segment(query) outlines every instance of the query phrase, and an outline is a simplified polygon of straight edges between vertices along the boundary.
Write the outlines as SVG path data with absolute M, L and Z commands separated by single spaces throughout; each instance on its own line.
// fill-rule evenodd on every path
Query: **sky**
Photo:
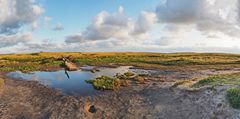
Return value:
M 236 53 L 240 53 L 240 0 L 147 0 L 58 0 L 0 0 L 0 54 L 14 53 L 47 52 L 122 52 L 126 51 L 131 52 L 162 52 L 166 53 L 173 52 L 213 52 Z

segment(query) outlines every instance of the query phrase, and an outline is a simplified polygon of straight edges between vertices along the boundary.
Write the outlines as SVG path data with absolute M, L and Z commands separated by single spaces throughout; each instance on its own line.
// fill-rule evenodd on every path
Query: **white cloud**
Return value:
M 166 1 L 157 6 L 156 11 L 156 13 L 160 22 L 165 22 L 170 23 L 168 22 L 175 23 L 184 23 L 193 22 L 197 19 L 201 4 L 203 4 L 200 2 L 205 0 L 164 0 Z
M 33 38 L 32 39 L 32 34 L 30 33 L 23 33 L 25 34 L 21 34 L 5 35 L 0 35 L 0 48 L 9 47 L 9 46 L 13 46 L 17 45 L 21 43 L 25 43 L 24 44 L 32 40 Z
M 32 23 L 31 26 L 31 27 L 33 31 L 37 29 L 39 26 L 37 21 L 36 21 Z
M 61 23 L 57 23 L 55 27 L 54 26 L 53 30 L 58 31 L 60 31 L 64 29 L 63 25 Z
M 164 0 L 156 7 L 155 11 L 142 11 L 136 19 L 126 15 L 124 9 L 121 5 L 116 12 L 112 13 L 105 11 L 103 11 L 96 15 L 94 19 L 86 29 L 79 33 L 74 33 L 71 35 L 65 37 L 65 42 L 47 42 L 27 36 L 18 32 L 21 27 L 25 25 L 32 25 L 32 30 L 38 28 L 37 18 L 42 14 L 44 10 L 32 0 L 11 0 L 13 1 L 0 0 L 0 35 L 1 49 L 12 46 L 17 47 L 14 52 L 21 51 L 100 51 L 158 51 L 165 52 L 188 51 L 208 51 L 221 51 L 225 52 L 230 51 L 235 52 L 240 51 L 236 44 L 239 44 L 240 30 L 239 18 L 240 12 L 240 5 L 239 0 Z M 49 27 L 55 30 L 62 30 L 63 28 L 62 24 L 58 23 L 55 27 Z M 51 18 L 49 17 L 43 18 L 47 25 Z
M 44 26 L 48 26 L 50 21 L 52 20 L 52 18 L 48 16 L 45 16 L 44 18 L 43 16 Z
M 71 35 L 67 36 L 65 42 L 68 43 L 84 43 L 85 41 L 86 40 L 82 38 L 82 34 L 73 34 L 75 35 Z
M 34 23 L 44 11 L 43 8 L 33 2 L 33 0 L 0 0 L 0 33 L 5 33 L 9 34 L 16 33 L 21 26 L 28 24 Z
M 38 28 L 38 23 L 37 21 L 38 19 L 44 11 L 43 8 L 38 5 L 33 1 L 35 0 L 0 0 L 0 48 L 3 48 L 16 46 L 20 44 L 25 44 L 32 41 L 33 39 L 32 33 L 23 31 L 19 33 L 19 29 L 25 25 L 30 25 L 33 31 L 34 30 Z
M 166 2 L 159 5 L 156 9 L 156 13 L 158 17 L 159 22 L 161 23 L 182 24 L 186 25 L 191 24 L 195 24 L 196 29 L 200 31 L 205 35 L 209 33 L 217 32 L 221 32 L 230 36 L 240 37 L 239 32 L 240 31 L 239 20 L 240 9 L 239 8 L 239 0 L 166 0 Z
M 112 14 L 108 14 L 110 13 L 104 11 L 99 13 L 95 18 L 91 24 L 92 25 L 89 25 L 85 31 L 80 34 L 76 35 L 73 35 L 66 37 L 66 42 L 69 43 L 75 43 L 99 40 L 106 40 L 112 38 L 122 39 L 126 39 L 129 38 L 129 35 L 132 30 L 133 26 L 133 23 L 131 19 L 124 14 L 124 10 L 123 7 L 120 6 L 118 12 Z
M 156 14 L 151 12 L 147 12 L 143 11 L 144 12 L 140 12 L 142 13 L 140 14 L 138 19 L 136 23 L 135 21 L 134 30 L 134 34 L 140 34 L 145 33 L 150 31 L 156 22 L 157 21 Z
M 104 40 L 115 39 L 118 43 L 115 45 L 123 44 L 119 42 L 131 42 L 131 40 L 138 39 L 140 40 L 147 36 L 147 34 L 152 28 L 157 19 L 155 13 L 151 12 L 148 12 L 142 11 L 135 23 L 130 17 L 126 16 L 124 12 L 124 7 L 120 6 L 117 12 L 111 14 L 105 11 L 99 13 L 92 22 L 87 28 L 86 30 L 81 33 L 76 34 L 67 36 L 65 40 L 66 43 L 82 43 L 95 41 L 100 40 Z

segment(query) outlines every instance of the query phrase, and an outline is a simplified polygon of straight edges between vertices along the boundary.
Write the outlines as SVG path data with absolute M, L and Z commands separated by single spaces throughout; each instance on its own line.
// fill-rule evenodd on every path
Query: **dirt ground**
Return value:
M 218 74 L 236 72 L 240 72 L 240 69 L 234 69 L 230 70 L 208 70 L 188 72 L 156 70 L 155 72 L 151 72 L 151 77 L 148 77 L 148 83 L 139 85 L 136 84 L 129 87 L 123 87 L 117 91 L 106 91 L 100 95 L 92 97 L 83 97 L 65 96 L 61 95 L 61 92 L 47 87 L 33 81 L 26 81 L 6 78 L 4 73 L 0 73 L 5 82 L 4 90 L 0 94 L 0 119 L 96 119 L 171 119 L 240 119 L 240 110 L 237 110 L 230 107 L 225 97 L 226 93 L 227 85 L 217 87 L 214 89 L 189 90 L 188 88 L 180 88 L 182 87 L 171 88 L 176 80 L 191 79 L 197 77 L 204 77 L 213 74 Z

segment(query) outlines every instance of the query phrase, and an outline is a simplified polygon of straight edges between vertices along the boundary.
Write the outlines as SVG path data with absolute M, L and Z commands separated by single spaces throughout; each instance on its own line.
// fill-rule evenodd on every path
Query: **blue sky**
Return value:
M 239 0 L 148 0 L 61 0 L 1 0 L 0 5 L 0 53 L 17 53 L 47 51 L 79 51 L 83 52 L 106 51 L 110 52 L 113 51 L 170 52 L 219 52 L 240 53 L 240 48 L 238 44 L 240 44 L 239 36 L 240 28 L 240 11 Z
M 46 11 L 44 14 L 46 16 L 50 16 L 52 20 L 51 19 L 51 24 L 56 24 L 59 22 L 64 25 L 64 31 L 58 32 L 51 31 L 51 29 L 45 29 L 36 31 L 35 35 L 40 38 L 44 39 L 50 37 L 48 36 L 52 36 L 51 39 L 63 39 L 64 36 L 70 34 L 74 32 L 79 32 L 84 30 L 91 22 L 98 13 L 102 11 L 115 12 L 118 8 L 120 6 L 124 6 L 127 15 L 133 17 L 131 18 L 136 19 L 140 12 L 144 10 L 154 11 L 157 4 L 159 4 L 159 0 L 153 0 L 149 1 L 143 0 L 71 0 L 71 2 L 68 0 L 59 0 L 57 3 L 56 0 L 42 0 L 44 1 L 39 1 Z M 51 35 L 54 34 L 54 36 Z

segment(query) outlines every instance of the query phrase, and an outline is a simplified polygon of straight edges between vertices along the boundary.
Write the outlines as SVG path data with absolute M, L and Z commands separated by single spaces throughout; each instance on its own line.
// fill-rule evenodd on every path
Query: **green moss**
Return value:
M 109 90 L 113 90 L 118 89 L 120 85 L 120 81 L 119 79 L 106 76 L 102 76 L 100 77 L 99 77 L 94 80 L 86 80 L 87 83 L 91 83 L 95 89 L 101 90 L 99 89 Z
M 227 90 L 227 98 L 230 104 L 233 108 L 240 109 L 240 88 L 231 88 Z

